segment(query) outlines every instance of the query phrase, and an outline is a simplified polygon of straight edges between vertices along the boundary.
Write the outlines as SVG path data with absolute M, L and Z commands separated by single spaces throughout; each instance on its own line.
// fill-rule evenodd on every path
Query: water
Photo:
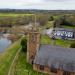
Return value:
M 12 42 L 11 40 L 7 39 L 8 38 L 4 36 L 0 36 L 0 52 L 4 52 L 5 50 Z

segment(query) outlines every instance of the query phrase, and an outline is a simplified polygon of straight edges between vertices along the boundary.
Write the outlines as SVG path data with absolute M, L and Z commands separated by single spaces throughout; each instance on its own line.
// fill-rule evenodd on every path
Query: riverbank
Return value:
M 11 64 L 15 56 L 15 55 L 19 48 L 21 48 L 20 41 L 19 39 L 18 41 L 14 42 L 9 48 L 8 47 L 4 53 L 0 54 L 0 75 L 7 75 L 8 72 Z
M 0 54 L 4 52 L 6 48 L 8 48 L 12 43 L 12 41 L 5 37 L 1 36 L 0 37 Z

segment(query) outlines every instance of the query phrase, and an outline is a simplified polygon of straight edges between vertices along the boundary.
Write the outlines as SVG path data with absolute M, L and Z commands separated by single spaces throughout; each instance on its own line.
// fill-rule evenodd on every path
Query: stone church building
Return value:
M 36 71 L 46 73 L 50 75 L 75 75 L 75 49 L 73 48 L 64 48 L 57 46 L 51 46 L 48 44 L 43 44 L 45 45 L 41 44 L 40 43 L 40 38 L 41 36 L 39 31 L 37 30 L 31 30 L 28 32 L 28 36 L 27 49 L 27 62 L 33 65 L 33 69 Z

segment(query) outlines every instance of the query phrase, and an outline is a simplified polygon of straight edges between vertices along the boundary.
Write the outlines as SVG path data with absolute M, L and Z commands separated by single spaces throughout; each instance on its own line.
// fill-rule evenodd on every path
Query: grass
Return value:
M 43 44 L 50 44 L 51 42 L 50 36 L 49 38 L 47 35 L 42 35 L 41 38 L 40 43 Z
M 45 35 L 42 35 L 41 38 L 41 42 L 40 40 L 41 44 L 48 44 L 53 45 L 54 42 L 54 45 L 64 47 L 69 48 L 67 47 L 71 47 L 69 46 L 75 41 L 73 40 L 66 40 L 60 39 L 52 40 L 49 36 Z
M 73 40 L 68 40 L 58 39 L 56 40 L 55 41 L 55 45 L 63 47 L 68 47 L 66 48 L 70 47 L 70 45 L 75 41 Z
M 20 40 L 18 40 L 18 41 L 14 43 L 8 48 L 6 50 L 3 54 L 0 55 L 0 75 L 7 75 L 7 74 L 9 70 L 9 68 L 14 58 L 16 53 L 21 46 L 20 45 Z
M 15 17 L 22 16 L 30 16 L 34 14 L 23 14 L 11 13 L 0 13 L 0 17 L 7 16 Z
M 40 73 L 35 71 L 33 71 L 32 65 L 28 64 L 26 58 L 26 53 L 22 52 L 19 54 L 19 58 L 17 62 L 18 62 L 16 66 L 15 75 L 43 75 L 41 74 L 45 75 L 47 74 Z

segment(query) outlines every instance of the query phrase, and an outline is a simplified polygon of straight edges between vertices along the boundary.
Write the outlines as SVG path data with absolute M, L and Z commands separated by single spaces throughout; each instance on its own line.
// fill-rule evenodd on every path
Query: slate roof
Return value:
M 52 66 L 57 69 L 61 69 L 62 70 L 71 72 L 75 72 L 75 49 L 73 48 L 64 48 L 56 46 L 45 45 L 41 45 L 38 52 L 35 57 L 34 63 L 37 64 L 51 67 Z

